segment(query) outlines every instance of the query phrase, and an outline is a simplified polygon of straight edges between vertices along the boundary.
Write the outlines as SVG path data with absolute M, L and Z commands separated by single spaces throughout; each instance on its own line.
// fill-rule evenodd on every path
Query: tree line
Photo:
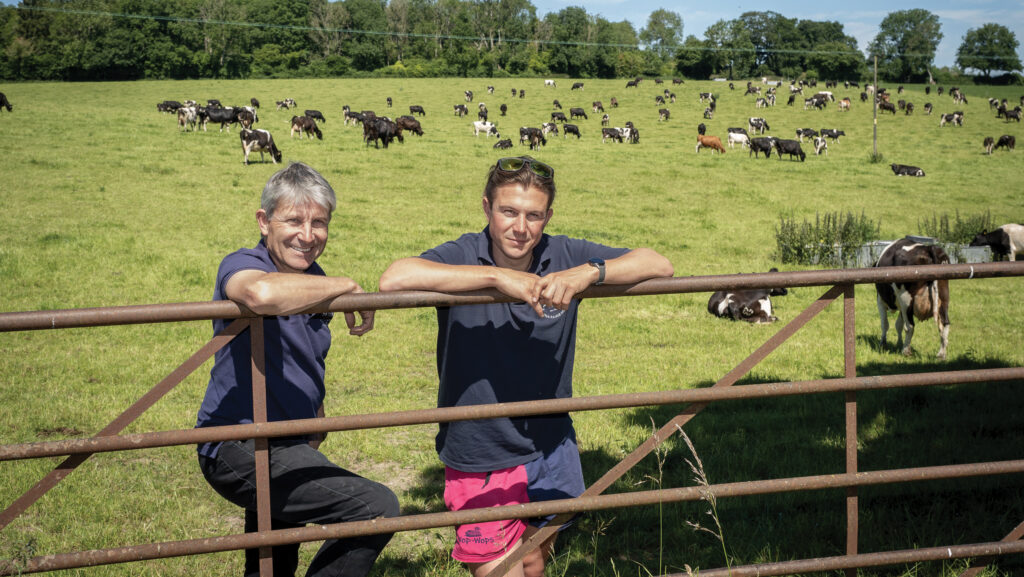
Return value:
M 774 12 L 747 12 L 732 20 L 720 20 L 706 29 L 703 39 L 683 34 L 683 20 L 678 14 L 661 8 L 651 13 L 645 26 L 638 30 L 629 21 L 612 22 L 581 7 L 570 7 L 538 17 L 531 0 L 293 0 L 285 3 L 272 0 L 26 0 L 0 9 L 0 78 L 11 80 L 100 80 L 390 75 L 402 77 L 469 76 L 487 77 L 555 75 L 582 78 L 665 76 L 746 78 L 759 76 L 859 80 L 867 77 L 868 62 L 878 55 L 880 77 L 894 82 L 930 80 L 936 47 L 943 36 L 937 17 L 924 9 L 890 12 L 865 56 L 840 22 L 793 19 Z M 1015 36 L 1002 25 L 992 23 L 967 33 L 956 63 L 988 77 L 995 71 L 1021 70 Z

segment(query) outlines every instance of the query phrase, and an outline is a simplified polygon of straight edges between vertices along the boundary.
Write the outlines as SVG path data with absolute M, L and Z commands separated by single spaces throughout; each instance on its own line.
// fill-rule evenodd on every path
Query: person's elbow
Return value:
M 273 288 L 272 284 L 264 280 L 258 280 L 253 282 L 246 284 L 235 300 L 253 312 L 260 315 L 276 315 L 281 313 L 277 296 Z
M 412 259 L 401 259 L 392 263 L 379 279 L 378 288 L 380 292 L 387 292 L 403 290 L 408 290 L 413 288 L 409 282 L 414 273 Z
M 648 272 L 649 278 L 672 277 L 674 274 L 674 268 L 671 262 L 664 256 L 651 249 L 645 248 L 635 250 L 641 251 L 645 264 L 645 268 Z

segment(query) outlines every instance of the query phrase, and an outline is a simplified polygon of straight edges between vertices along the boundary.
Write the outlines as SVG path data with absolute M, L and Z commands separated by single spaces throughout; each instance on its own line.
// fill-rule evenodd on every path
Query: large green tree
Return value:
M 936 49 L 943 36 L 938 17 L 925 9 L 911 9 L 889 13 L 880 24 L 880 31 L 869 46 L 869 57 L 877 56 L 880 76 L 891 81 L 919 81 L 929 78 L 929 68 L 933 63 Z
M 725 74 L 731 79 L 748 77 L 753 74 L 756 63 L 755 57 L 756 49 L 750 38 L 748 29 L 738 20 L 726 20 L 722 19 L 709 26 L 705 32 L 706 48 L 709 52 L 708 59 L 714 73 Z
M 663 9 L 658 9 L 650 14 L 647 25 L 640 31 L 640 41 L 663 62 L 667 61 L 673 56 L 676 49 L 681 43 L 683 39 L 683 21 L 679 14 Z
M 687 77 L 701 80 L 706 79 L 713 73 L 712 62 L 706 42 L 693 35 L 688 35 L 676 54 L 676 70 Z
M 1014 33 L 1005 26 L 995 23 L 987 23 L 979 28 L 968 30 L 957 53 L 956 64 L 963 69 L 971 68 L 980 71 L 985 77 L 990 77 L 992 71 L 1015 71 L 1023 69 L 1017 51 L 1019 44 Z
M 775 12 L 746 12 L 739 17 L 738 23 L 746 29 L 747 36 L 754 47 L 754 71 L 761 75 L 782 73 L 784 69 L 791 74 L 799 70 L 802 57 L 800 51 L 808 47 L 805 38 L 798 32 L 796 19 L 787 18 Z

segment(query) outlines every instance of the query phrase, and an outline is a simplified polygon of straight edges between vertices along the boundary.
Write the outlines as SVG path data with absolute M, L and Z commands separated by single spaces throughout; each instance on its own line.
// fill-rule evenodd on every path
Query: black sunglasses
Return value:
M 496 167 L 503 172 L 512 174 L 517 173 L 527 167 L 529 167 L 532 173 L 541 178 L 548 179 L 553 179 L 554 169 L 550 166 L 542 162 L 536 160 L 530 157 L 505 157 L 497 161 Z

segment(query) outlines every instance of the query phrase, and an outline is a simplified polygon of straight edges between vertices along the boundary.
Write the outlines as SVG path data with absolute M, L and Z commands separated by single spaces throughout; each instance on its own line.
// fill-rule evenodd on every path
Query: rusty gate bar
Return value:
M 527 416 L 687 403 L 709 403 L 721 401 L 843 392 L 848 390 L 865 391 L 907 387 L 940 386 L 1016 380 L 1024 379 L 1024 366 L 1003 368 L 871 376 L 753 384 L 730 388 L 680 389 L 660 392 L 630 393 L 548 400 L 363 414 L 312 419 L 189 429 L 159 432 L 38 442 L 0 446 L 0 461 L 154 448 L 179 445 L 253 438 L 261 436 L 272 437 L 451 422 L 462 420 Z
M 246 533 L 210 538 L 158 543 L 35 557 L 28 560 L 21 572 L 31 573 L 154 559 L 221 552 L 260 546 L 273 546 L 329 539 L 341 539 L 366 535 L 418 530 L 469 523 L 533 517 L 686 501 L 701 501 L 709 491 L 717 498 L 751 496 L 792 492 L 982 476 L 1024 473 L 1024 460 L 1005 461 L 876 471 L 851 474 L 822 475 L 720 484 L 706 487 L 697 486 L 584 497 L 469 510 L 444 512 L 270 531 L 266 533 Z M 0 564 L 0 575 L 15 575 L 13 566 Z M 1004 544 L 1007 552 L 1016 552 L 1015 546 L 1024 547 L 1023 543 Z
M 253 423 L 258 424 L 267 423 L 265 363 L 264 346 L 264 326 L 262 317 L 256 317 L 249 321 L 251 350 L 251 384 L 253 404 Z M 265 437 L 255 437 L 254 442 L 254 450 L 257 510 L 257 531 L 264 533 L 272 529 L 270 498 L 269 439 Z M 266 545 L 259 548 L 259 564 L 261 577 L 273 577 L 273 568 L 272 549 Z
M 597 298 L 706 292 L 728 289 L 828 286 L 839 284 L 863 284 L 918 280 L 922 278 L 945 280 L 1023 276 L 1024 261 L 930 265 L 914 267 L 894 267 L 697 276 L 647 280 L 633 285 L 604 285 L 591 287 L 580 294 L 581 298 Z M 230 301 L 202 302 L 42 311 L 0 313 L 0 332 L 186 321 L 253 317 L 257 315 Z M 515 300 L 495 290 L 451 294 L 425 291 L 405 291 L 393 293 L 366 293 L 343 295 L 308 310 L 312 312 L 338 312 L 511 302 Z
M 855 285 L 849 284 L 844 286 L 844 378 L 856 378 L 856 361 L 855 346 L 856 342 L 855 323 Z M 845 394 L 845 456 L 847 474 L 855 474 L 858 470 L 858 454 L 857 449 L 858 439 L 856 391 L 847 390 Z M 848 487 L 846 491 L 847 541 L 846 552 L 848 556 L 857 555 L 859 542 L 859 495 L 856 487 Z M 856 577 L 856 569 L 848 568 L 845 573 L 847 577 Z
M 700 577 L 763 577 L 789 575 L 810 572 L 819 572 L 842 569 L 856 572 L 856 568 L 862 568 L 928 561 L 937 561 L 986 556 L 992 557 L 1024 552 L 1024 542 L 1013 543 L 994 542 L 969 545 L 956 545 L 945 547 L 939 547 L 822 558 L 732 567 L 728 569 L 699 570 Z M 688 577 L 685 573 L 659 576 L 662 577 Z
M 238 319 L 229 325 L 220 333 L 215 336 L 161 381 L 97 434 L 98 438 L 117 434 L 134 421 L 148 409 L 241 332 L 248 323 Z M 0 531 L 90 457 L 91 451 L 68 458 L 0 513 Z
M 973 561 L 968 569 L 963 572 L 959 577 L 975 577 L 987 565 L 994 560 L 990 557 L 983 557 Z M 1017 541 L 1024 537 L 1024 522 L 1023 522 L 999 542 L 1005 543 Z

